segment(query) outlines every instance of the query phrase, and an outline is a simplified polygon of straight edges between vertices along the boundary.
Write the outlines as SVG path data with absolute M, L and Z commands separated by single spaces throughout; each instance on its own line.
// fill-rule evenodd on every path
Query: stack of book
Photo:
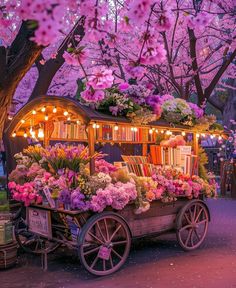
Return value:
M 149 157 L 143 156 L 128 156 L 122 155 L 122 157 L 126 164 L 129 172 L 132 173 L 137 174 L 135 175 L 145 177 L 149 177 L 152 175 L 154 166 L 153 164 L 149 163 L 148 158 Z
M 178 146 L 177 148 L 165 147 L 158 145 L 150 145 L 150 150 L 151 162 L 156 165 L 160 165 L 172 167 L 178 167 L 182 169 L 183 173 L 190 175 L 197 174 L 197 170 L 198 160 L 196 155 L 192 155 L 191 146 Z
M 54 129 L 51 135 L 51 138 L 62 139 L 80 139 L 82 140 L 87 139 L 87 134 L 84 125 L 80 125 L 76 123 L 72 122 L 58 121 L 60 122 L 54 122 Z

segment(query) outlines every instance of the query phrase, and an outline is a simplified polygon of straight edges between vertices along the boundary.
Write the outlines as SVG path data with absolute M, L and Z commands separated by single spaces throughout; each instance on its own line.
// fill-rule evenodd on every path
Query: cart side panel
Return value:
M 140 237 L 149 235 L 156 234 L 171 230 L 175 228 L 175 223 L 176 217 L 181 208 L 190 200 L 184 199 L 180 199 L 173 203 L 165 204 L 159 201 L 154 201 L 152 202 L 148 211 L 141 214 L 135 214 L 135 204 L 128 205 L 122 210 L 118 212 L 127 222 L 130 228 L 133 237 Z

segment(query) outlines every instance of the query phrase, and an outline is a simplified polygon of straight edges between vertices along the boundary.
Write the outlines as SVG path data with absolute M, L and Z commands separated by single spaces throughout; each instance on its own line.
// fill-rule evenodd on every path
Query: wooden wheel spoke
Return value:
M 192 228 L 192 225 L 187 225 L 185 226 L 180 229 L 179 230 L 180 233 L 189 228 Z
M 101 248 L 100 247 L 96 247 L 94 248 L 89 250 L 85 252 L 84 253 L 85 256 L 97 251 Z
M 99 243 L 104 244 L 106 243 L 100 239 L 95 235 L 91 232 L 89 230 L 88 234 L 99 242 Z
M 106 238 L 108 242 L 109 240 L 109 233 L 107 224 L 106 219 L 105 217 L 104 219 L 104 223 L 106 234 Z
M 112 248 L 111 250 L 118 258 L 122 259 L 122 256 L 116 251 Z
M 109 240 L 109 241 L 113 241 L 112 240 L 117 232 L 118 232 L 121 227 L 122 227 L 121 224 L 120 224 L 113 233 L 110 239 Z
M 112 242 L 112 245 L 118 245 L 125 244 L 129 241 L 125 240 L 121 240 L 121 241 Z
M 193 237 L 194 233 L 193 235 L 194 230 L 192 230 L 191 233 L 191 238 L 190 236 L 191 244 L 192 248 L 194 246 Z
M 111 255 L 111 253 L 109 257 L 111 268 L 113 268 L 114 267 Z
M 195 219 L 195 222 L 197 222 L 202 212 L 204 211 L 203 208 L 201 208 Z
M 193 216 L 193 220 L 195 220 L 197 211 L 197 205 L 195 205 L 194 208 Z
M 200 220 L 202 221 L 195 223 L 199 225 L 200 225 L 204 223 L 207 223 L 207 219 L 203 219 L 205 220 Z
M 188 244 L 192 234 L 192 229 L 190 229 L 188 233 L 188 234 L 187 238 L 185 242 L 185 246 L 188 246 Z
M 103 261 L 103 271 L 106 271 L 106 262 L 104 258 Z
M 105 236 L 104 236 L 100 226 L 99 224 L 99 220 L 98 222 L 96 222 L 99 232 L 102 237 L 104 242 L 106 242 L 106 240 Z
M 186 212 L 185 212 L 184 216 L 188 223 L 191 225 L 192 223 L 188 216 Z
M 92 270 L 93 268 L 97 262 L 99 258 L 98 259 L 98 255 L 97 255 L 94 260 L 91 266 L 90 266 Z
M 198 241 L 202 240 L 201 239 L 199 235 L 198 234 L 197 230 L 195 229 L 194 228 L 194 232 L 196 236 Z

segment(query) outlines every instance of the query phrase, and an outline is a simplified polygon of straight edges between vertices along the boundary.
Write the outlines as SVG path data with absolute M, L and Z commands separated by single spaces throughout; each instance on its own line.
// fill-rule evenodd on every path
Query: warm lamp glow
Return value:
M 38 131 L 38 138 L 44 138 L 44 132 L 42 128 L 41 127 Z
M 153 128 L 149 129 L 149 134 L 153 134 L 153 129 L 151 129 Z
M 138 131 L 138 128 L 136 127 L 135 126 L 133 131 L 136 132 Z
M 183 130 L 181 134 L 183 135 L 181 136 L 184 136 L 186 135 L 186 132 L 184 131 Z
M 48 115 L 45 115 L 45 121 L 48 121 L 49 118 Z
M 32 110 L 32 114 L 35 115 L 36 114 L 36 110 Z
M 196 137 L 199 138 L 200 136 L 199 132 L 198 134 L 197 132 Z
M 68 116 L 69 112 L 68 114 L 68 111 L 64 111 L 63 115 L 64 113 L 64 116 Z
M 222 136 L 221 135 L 217 138 L 220 140 L 222 140 Z
M 12 137 L 16 137 L 16 133 L 15 130 L 12 134 Z
M 71 119 L 70 115 L 67 119 L 67 121 L 70 121 Z
M 14 118 L 10 115 L 8 115 L 8 120 L 12 120 Z
M 27 138 L 27 133 L 25 132 L 23 136 L 25 137 L 23 138 Z
M 76 122 L 79 126 L 81 124 L 80 120 L 77 120 Z
M 96 127 L 96 124 L 95 122 L 92 126 L 95 130 Z
M 114 128 L 115 131 L 118 131 L 119 128 L 118 125 L 115 125 Z
M 23 119 L 21 119 L 21 123 L 24 124 L 25 122 L 25 120 Z
M 54 113 L 58 112 L 57 111 L 57 110 L 56 106 L 55 106 L 52 111 Z
M 45 106 L 40 110 L 43 112 L 47 111 L 46 110 L 46 107 Z

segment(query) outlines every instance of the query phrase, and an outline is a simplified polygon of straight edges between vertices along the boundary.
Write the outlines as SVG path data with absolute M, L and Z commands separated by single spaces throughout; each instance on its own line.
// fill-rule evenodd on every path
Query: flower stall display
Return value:
M 154 200 L 160 200 L 164 202 L 176 201 L 178 197 L 198 198 L 199 194 L 203 194 L 208 197 L 216 197 L 216 184 L 204 180 L 197 176 L 190 177 L 175 169 L 166 169 L 156 168 L 151 177 L 137 177 L 135 174 L 127 173 L 102 159 L 103 155 L 97 153 L 94 156 L 95 160 L 95 174 L 90 176 L 88 164 L 91 159 L 88 155 L 87 147 L 82 145 L 74 146 L 67 146 L 58 144 L 53 147 L 42 148 L 41 146 L 30 146 L 21 153 L 14 155 L 18 164 L 9 176 L 10 181 L 8 186 L 12 193 L 13 199 L 24 202 L 26 206 L 33 204 L 45 204 L 46 200 L 44 193 L 44 187 L 49 188 L 52 197 L 56 202 L 58 208 L 84 211 L 91 210 L 95 212 L 101 212 L 109 206 L 116 210 L 121 210 L 132 201 L 135 201 L 139 210 L 143 202 L 151 202 Z

